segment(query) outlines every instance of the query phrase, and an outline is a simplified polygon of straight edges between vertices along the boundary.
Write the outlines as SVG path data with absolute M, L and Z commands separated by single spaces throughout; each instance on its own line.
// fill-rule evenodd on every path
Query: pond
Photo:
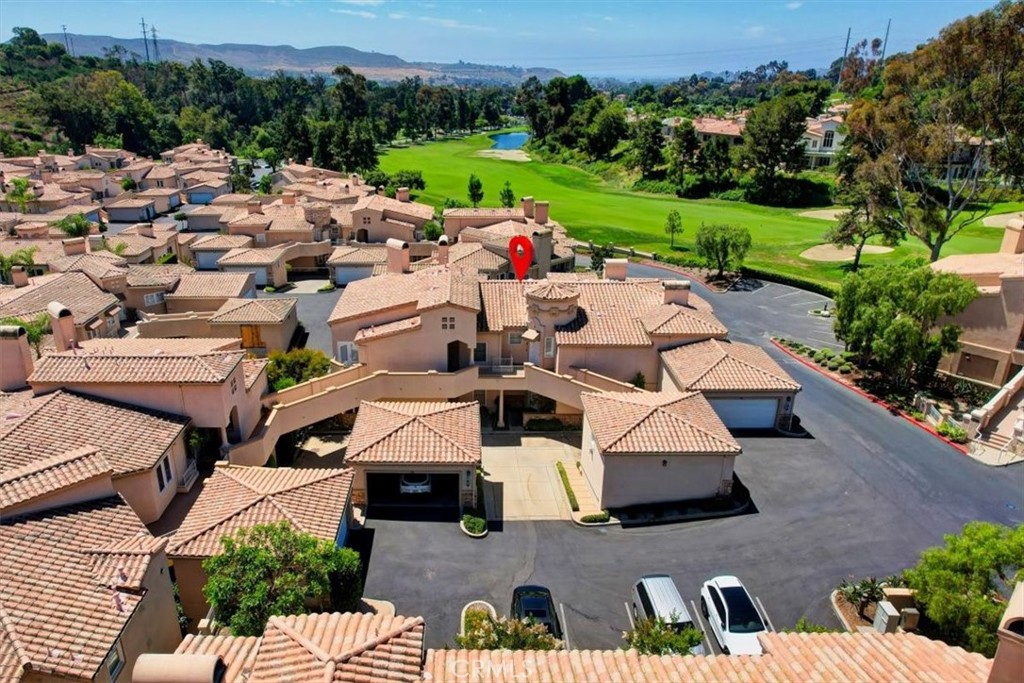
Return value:
M 505 150 L 510 150 L 519 149 L 526 143 L 529 138 L 529 134 L 525 132 L 513 132 L 494 135 L 490 136 L 494 142 L 492 149 Z

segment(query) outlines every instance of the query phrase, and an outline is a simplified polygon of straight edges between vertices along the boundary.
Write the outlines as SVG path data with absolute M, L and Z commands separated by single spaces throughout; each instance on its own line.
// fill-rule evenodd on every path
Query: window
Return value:
M 455 318 L 453 317 L 444 316 L 442 319 L 442 330 L 455 330 Z
M 811 140 L 811 148 L 814 149 L 818 147 L 818 141 L 816 140 Z
M 834 139 L 834 131 L 827 131 L 824 133 L 824 137 L 822 145 L 823 148 L 829 148 L 833 147 Z
M 232 394 L 236 393 L 237 389 L 237 378 L 233 377 L 232 376 L 230 383 L 230 389 Z
M 256 235 L 256 243 L 259 244 L 266 244 L 266 237 L 265 233 L 260 233 Z
M 716 611 L 722 624 L 726 624 L 726 613 L 725 608 L 719 595 L 717 589 L 711 587 L 709 591 L 711 596 L 715 611 Z
M 522 332 L 510 332 L 508 336 L 508 343 L 511 345 L 518 345 L 522 344 Z
M 474 349 L 473 359 L 474 363 L 485 363 L 487 358 L 487 346 L 485 342 L 478 342 Z
M 337 360 L 346 366 L 359 363 L 358 348 L 353 342 L 339 342 L 338 345 L 337 356 Z
M 553 336 L 549 336 L 544 338 L 544 353 L 545 357 L 549 358 L 555 356 L 555 340 Z
M 646 588 L 643 583 L 639 583 L 636 587 L 637 593 L 639 597 L 644 616 L 646 618 L 650 619 L 656 616 Z
M 155 293 L 144 294 L 144 306 L 151 306 L 159 304 L 164 301 L 164 292 L 155 292 Z
M 111 681 L 114 681 L 123 668 L 124 664 L 124 656 L 122 647 L 119 640 L 106 657 L 104 663 L 109 675 Z
M 109 316 L 106 320 L 106 324 L 108 331 L 114 331 L 116 328 L 117 320 L 117 316 Z
M 171 465 L 169 457 L 165 457 L 163 463 L 163 467 L 166 480 L 169 482 L 173 481 Z
M 158 490 L 162 492 L 173 480 L 173 479 L 169 457 L 165 455 L 158 463 L 156 469 L 158 485 Z
M 370 225 L 372 221 L 371 222 L 371 217 L 367 216 L 363 216 L 365 217 L 362 217 L 362 224 L 365 225 Z
M 156 187 L 159 188 L 163 188 L 164 186 L 164 181 L 162 180 L 157 180 L 156 183 Z

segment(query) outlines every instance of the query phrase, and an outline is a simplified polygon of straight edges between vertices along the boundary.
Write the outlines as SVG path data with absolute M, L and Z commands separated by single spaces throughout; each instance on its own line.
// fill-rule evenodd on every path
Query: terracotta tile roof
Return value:
M 741 448 L 704 397 L 698 392 L 681 393 L 670 391 L 656 392 L 621 392 L 585 393 L 581 395 L 585 413 L 600 451 L 607 454 L 662 454 L 740 454 Z
M 146 198 L 130 197 L 125 197 L 106 204 L 103 207 L 107 209 L 134 208 L 142 208 L 154 205 L 154 200 Z
M 269 363 L 269 359 L 261 358 L 245 358 L 242 363 L 246 391 L 251 389 L 256 383 L 260 375 L 265 369 Z
M 207 170 L 200 168 L 193 170 L 187 168 L 179 169 L 179 173 L 186 181 L 187 186 L 190 188 L 204 184 L 210 184 L 217 186 L 225 183 L 227 179 L 226 174 Z
M 518 221 L 509 220 L 482 227 L 471 227 L 463 228 L 459 235 L 459 240 L 482 241 L 506 241 L 514 236 L 523 236 L 530 237 L 540 227 L 534 223 L 527 223 Z
M 521 218 L 525 217 L 524 210 L 520 207 L 514 208 L 492 207 L 459 207 L 446 209 L 442 212 L 444 217 L 468 218 L 471 217 L 484 217 L 500 219 L 509 219 L 517 217 Z
M 354 477 L 352 469 L 305 469 L 229 466 L 216 468 L 169 543 L 168 555 L 174 557 L 209 557 L 222 551 L 221 538 L 235 534 L 240 529 L 256 525 L 287 521 L 298 530 L 332 542 L 336 539 L 341 525 L 346 523 L 345 514 Z
M 160 338 L 124 337 L 115 339 L 99 338 L 79 342 L 79 346 L 86 354 L 146 356 L 168 354 L 176 355 L 201 354 L 222 351 L 241 351 L 241 339 L 229 337 L 179 338 Z
M 421 328 L 421 317 L 417 315 L 412 317 L 387 323 L 366 327 L 359 330 L 354 337 L 354 342 L 360 342 L 374 340 L 416 330 Z
M 699 309 L 692 305 L 686 306 L 671 304 L 663 304 L 638 318 L 649 336 L 710 335 L 725 336 L 729 330 L 708 310 Z
M 508 259 L 492 252 L 479 243 L 463 242 L 461 241 L 449 247 L 448 261 L 449 265 L 480 271 L 498 271 L 509 264 Z M 437 248 L 431 258 L 412 263 L 410 269 L 414 271 L 438 265 Z
M 10 238 L 4 230 L 0 237 L 0 253 L 9 256 L 14 252 L 23 249 L 34 249 L 33 260 L 37 265 L 47 265 L 52 261 L 65 255 L 61 239 Z
M 187 634 L 176 650 L 174 654 L 195 655 L 218 655 L 227 666 L 221 683 L 248 683 L 262 642 L 263 638 L 252 636 L 247 637 L 227 635 L 201 635 Z
M 176 289 L 165 298 L 243 298 L 243 295 L 254 288 L 254 275 L 249 272 L 194 272 L 183 274 Z
M 527 297 L 540 300 L 562 301 L 566 300 L 577 299 L 580 295 L 580 289 L 572 285 L 544 280 L 536 284 L 531 283 L 525 288 L 524 293 Z
M 591 683 L 595 681 L 620 681 L 634 683 L 676 683 L 690 681 L 791 683 L 795 681 L 838 683 L 849 681 L 884 683 L 895 680 L 917 683 L 937 681 L 986 681 L 993 661 L 976 654 L 913 634 L 844 633 L 840 634 L 811 634 L 769 633 L 758 635 L 765 652 L 760 656 L 721 656 L 640 655 L 634 650 L 515 651 L 489 650 L 429 650 L 424 669 L 424 679 L 439 683 L 540 683 L 550 681 L 565 683 Z
M 155 164 L 144 177 L 148 180 L 166 179 L 178 177 L 177 171 L 172 167 L 166 164 Z
M 39 315 L 46 313 L 49 302 L 58 301 L 71 311 L 77 325 L 85 324 L 120 303 L 117 297 L 98 288 L 88 276 L 80 272 L 67 272 L 59 275 L 37 286 L 30 286 L 15 290 L 14 298 L 5 298 L 0 308 L 0 317 L 34 318 Z
M 245 206 L 250 201 L 258 199 L 258 195 L 250 193 L 227 193 L 214 198 L 210 204 L 214 207 L 221 207 L 226 205 L 231 206 Z M 211 208 L 211 206 L 207 206 L 206 208 Z
M 0 392 L 0 409 L 2 413 L 0 417 L 0 435 L 4 434 L 16 425 L 41 404 L 50 398 L 50 396 L 38 396 L 28 387 L 27 389 L 13 392 Z
M 475 311 L 481 310 L 475 271 L 451 266 L 437 266 L 406 274 L 386 273 L 378 277 L 356 281 L 347 285 L 327 322 L 333 322 L 357 318 L 373 312 L 415 304 L 418 312 L 446 305 L 451 305 Z
M 103 251 L 99 251 L 59 258 L 50 262 L 49 267 L 54 272 L 82 272 L 98 280 L 127 276 L 127 263 L 122 257 L 112 253 Z
M 353 206 L 353 211 L 368 209 L 379 211 L 389 214 L 396 214 L 400 216 L 409 216 L 423 221 L 432 220 L 435 211 L 431 206 L 415 202 L 403 202 L 381 195 L 374 194 L 360 197 Z
M 173 187 L 169 188 L 152 188 L 138 192 L 137 192 L 136 196 L 141 197 L 168 197 L 179 194 L 181 191 L 176 188 Z
M 215 234 L 196 239 L 190 246 L 191 250 L 195 251 L 208 250 L 220 250 L 227 251 L 234 248 L 249 247 L 253 245 L 253 238 L 245 235 L 227 235 Z
M 113 384 L 128 383 L 151 384 L 157 383 L 186 384 L 219 384 L 225 382 L 244 357 L 244 352 L 178 353 L 146 354 L 102 351 L 83 353 L 72 352 L 49 354 L 36 362 L 35 370 L 29 378 L 29 383 L 56 384 L 91 384 L 96 383 Z
M 211 323 L 281 323 L 295 310 L 298 300 L 293 298 L 267 298 L 265 299 L 229 299 L 216 311 L 210 319 Z
M 183 275 L 194 273 L 193 267 L 183 264 L 140 264 L 129 266 L 126 280 L 128 287 L 165 287 L 177 283 Z
M 0 470 L 0 514 L 4 511 L 45 496 L 53 492 L 102 477 L 109 478 L 112 474 L 110 463 L 95 447 L 82 447 L 72 449 L 54 456 L 37 460 L 21 466 Z
M 367 265 L 387 262 L 387 250 L 386 246 L 364 245 L 354 246 L 336 246 L 327 262 L 330 265 Z
M 799 391 L 800 387 L 762 348 L 753 345 L 712 339 L 683 346 L 660 353 L 662 362 L 682 389 L 702 391 Z
M 745 125 L 740 119 L 721 119 L 709 117 L 703 118 L 699 117 L 693 120 L 694 127 L 698 133 L 738 137 L 742 135 Z
M 247 248 L 241 248 L 231 249 L 217 260 L 217 265 L 269 266 L 280 260 L 285 252 L 284 248 Z
M 345 457 L 345 463 L 479 464 L 481 460 L 481 446 L 479 404 L 475 402 L 374 402 L 362 401 L 350 438 Z
M 0 652 L 0 681 L 20 681 L 28 668 L 37 676 L 91 680 L 141 602 L 146 588 L 139 585 L 150 563 L 163 547 L 165 540 L 153 538 L 127 504 L 120 497 L 49 510 L 43 514 L 8 518 L 0 521 Z M 115 576 L 122 567 L 126 577 Z
M 57 390 L 15 426 L 0 437 L 0 450 L 4 455 L 0 470 L 6 477 L 11 470 L 38 465 L 42 461 L 79 448 L 95 448 L 106 458 L 117 477 L 152 468 L 179 437 L 189 422 L 189 418 L 136 407 L 104 399 L 95 398 Z
M 557 282 L 577 282 L 582 280 L 587 281 L 594 281 L 599 279 L 597 274 L 591 271 L 579 273 L 573 272 L 548 272 L 546 279 Z

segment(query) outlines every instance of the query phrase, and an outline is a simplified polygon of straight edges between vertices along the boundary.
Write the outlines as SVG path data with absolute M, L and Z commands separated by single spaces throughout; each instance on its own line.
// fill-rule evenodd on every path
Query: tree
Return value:
M 555 650 L 561 648 L 561 642 L 549 633 L 545 625 L 506 617 L 493 618 L 488 611 L 477 609 L 468 611 L 465 620 L 465 633 L 455 636 L 456 646 L 461 649 L 478 650 Z
M 107 251 L 116 255 L 121 256 L 127 251 L 129 244 L 123 241 L 113 242 L 109 241 L 105 236 L 100 239 L 97 249 Z
M 431 220 L 426 222 L 423 227 L 424 238 L 429 241 L 437 241 L 444 233 L 443 228 L 435 221 Z
M 30 320 L 14 317 L 7 317 L 0 320 L 0 325 L 8 325 L 19 326 L 25 329 L 28 343 L 33 347 L 37 359 L 41 358 L 41 348 L 42 342 L 45 336 L 50 333 L 50 318 L 45 314 L 40 314 L 35 318 Z
M 891 188 L 880 176 L 878 168 L 882 161 L 867 161 L 857 167 L 851 177 L 843 179 L 840 184 L 840 201 L 848 205 L 850 210 L 839 214 L 837 222 L 825 235 L 825 240 L 838 247 L 853 246 L 854 258 L 851 269 L 854 273 L 858 270 L 863 249 L 868 240 L 878 237 L 884 246 L 895 247 L 905 238 L 905 232 L 898 222 L 894 221 L 884 208 L 891 202 Z
M 692 626 L 679 630 L 675 630 L 674 625 L 659 617 L 654 619 L 641 618 L 636 620 L 633 630 L 623 633 L 623 637 L 627 644 L 625 649 L 635 649 L 639 654 L 648 655 L 689 655 L 692 648 L 702 644 L 703 638 L 702 632 Z
M 601 273 L 604 269 L 604 263 L 606 259 L 614 257 L 614 247 L 610 245 L 599 246 L 595 246 L 591 255 L 591 268 L 594 272 Z
M 499 195 L 501 205 L 506 208 L 512 208 L 515 206 L 516 200 L 515 194 L 512 188 L 510 181 L 506 181 Z
M 25 178 L 15 177 L 10 180 L 9 188 L 5 195 L 6 201 L 10 204 L 16 205 L 20 213 L 25 213 L 27 208 L 28 203 L 35 200 L 35 195 L 30 186 L 29 180 Z
M 121 189 L 127 192 L 135 190 L 138 186 L 137 182 L 130 176 L 126 176 L 122 178 L 120 183 Z
M 39 247 L 34 246 L 16 249 L 8 255 L 0 254 L 0 281 L 5 282 L 9 282 L 11 277 L 11 271 L 14 266 L 29 266 L 34 265 L 34 254 L 38 251 Z
M 669 178 L 678 186 L 682 186 L 686 172 L 697 170 L 700 147 L 700 143 L 692 121 L 684 120 L 676 128 L 671 142 L 669 154 Z
M 628 128 L 623 107 L 618 103 L 613 103 L 606 106 L 599 111 L 584 132 L 584 143 L 589 154 L 596 159 L 607 159 L 619 143 L 628 133 Z
M 663 140 L 660 121 L 652 116 L 633 123 L 632 140 L 632 153 L 633 165 L 640 170 L 642 177 L 649 178 L 655 169 L 663 163 L 664 159 L 662 150 Z
M 674 248 L 674 241 L 676 234 L 681 234 L 683 231 L 682 223 L 680 215 L 678 211 L 673 209 L 668 213 L 665 225 L 665 232 L 670 235 L 670 246 Z
M 251 191 L 249 177 L 242 173 L 232 173 L 230 176 L 230 180 L 232 187 L 232 192 L 237 193 L 247 193 Z
M 702 173 L 706 180 L 716 187 L 721 187 L 729 176 L 732 165 L 730 154 L 730 143 L 728 139 L 722 136 L 714 136 L 701 147 L 700 153 L 697 161 L 698 169 Z
M 468 198 L 475 209 L 483 199 L 484 195 L 482 181 L 474 174 L 469 175 L 468 188 Z
M 67 215 L 52 224 L 57 227 L 70 238 L 86 237 L 91 233 L 92 223 L 81 213 Z
M 721 278 L 727 268 L 738 268 L 742 263 L 751 245 L 751 235 L 746 227 L 724 224 L 702 224 L 695 235 L 695 252 L 707 262 L 709 268 L 717 268 L 716 278 Z
M 960 535 L 951 534 L 944 537 L 945 545 L 925 550 L 916 566 L 904 572 L 910 587 L 916 590 L 915 599 L 922 606 L 927 622 L 934 624 L 938 631 L 935 635 L 951 645 L 960 646 L 992 658 L 998 641 L 996 634 L 1010 592 L 1015 584 L 1024 579 L 1024 524 L 1012 528 L 991 523 L 977 521 L 966 524 Z
M 281 155 L 275 147 L 267 147 L 262 149 L 260 153 L 261 158 L 266 162 L 272 172 L 276 171 L 282 161 Z
M 942 354 L 954 351 L 959 347 L 960 327 L 949 322 L 936 326 L 940 318 L 957 315 L 977 296 L 977 289 L 973 283 L 954 274 L 937 272 L 925 265 L 907 264 L 876 266 L 868 270 L 851 274 L 845 278 L 836 297 L 834 327 L 836 336 L 844 341 L 849 349 L 858 354 L 862 366 L 876 365 L 885 379 L 898 389 L 907 387 L 914 378 L 921 387 L 927 385 Z
M 267 380 L 275 392 L 325 375 L 330 372 L 330 360 L 323 351 L 317 349 L 297 348 L 286 352 L 279 350 L 272 351 L 268 356 L 269 362 L 267 366 Z
M 259 178 L 257 190 L 261 194 L 270 194 L 273 187 L 273 180 L 271 174 L 265 174 Z
M 275 615 L 302 614 L 311 611 L 355 611 L 361 595 L 361 563 L 358 553 L 348 548 L 339 548 L 331 541 L 322 540 L 310 534 L 298 532 L 287 522 L 257 525 L 221 539 L 223 553 L 209 558 L 202 563 L 208 578 L 203 594 L 217 612 L 218 619 L 229 626 L 235 636 L 255 636 L 263 633 L 268 618 Z
M 806 98 L 797 96 L 784 96 L 765 101 L 755 107 L 748 118 L 743 132 L 744 146 L 742 152 L 743 159 L 754 169 L 755 178 L 763 192 L 771 192 L 779 171 L 798 168 L 803 164 L 804 146 L 802 137 L 806 130 L 806 118 L 809 110 Z

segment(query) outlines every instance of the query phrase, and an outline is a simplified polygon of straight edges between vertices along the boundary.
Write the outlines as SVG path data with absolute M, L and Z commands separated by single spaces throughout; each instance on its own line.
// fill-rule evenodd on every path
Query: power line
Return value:
M 66 51 L 71 55 L 71 48 L 69 42 L 66 27 L 67 26 L 62 24 L 62 29 L 64 40 Z
M 836 85 L 838 87 L 842 77 L 843 72 L 845 68 L 848 52 L 849 44 L 852 28 L 848 28 L 848 31 L 844 48 L 844 52 L 843 57 L 837 78 Z
M 155 26 L 151 26 L 151 35 L 153 44 L 154 54 L 154 60 L 159 63 L 160 61 L 159 49 L 157 41 L 157 31 Z
M 880 63 L 884 64 L 885 57 L 889 36 L 891 25 L 891 17 L 888 21 L 882 48 L 881 55 Z
M 142 33 L 146 56 L 146 62 L 149 63 L 150 61 L 149 48 L 147 28 L 143 17 L 141 21 Z

